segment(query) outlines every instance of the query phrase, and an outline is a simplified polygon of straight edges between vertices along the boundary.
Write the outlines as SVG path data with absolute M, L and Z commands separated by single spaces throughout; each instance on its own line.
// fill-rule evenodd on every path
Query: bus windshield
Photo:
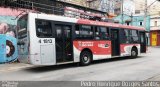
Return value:
M 18 27 L 17 31 L 18 35 L 18 39 L 21 39 L 27 37 L 27 15 L 23 16 L 19 19 L 17 24 L 18 24 L 17 28 Z

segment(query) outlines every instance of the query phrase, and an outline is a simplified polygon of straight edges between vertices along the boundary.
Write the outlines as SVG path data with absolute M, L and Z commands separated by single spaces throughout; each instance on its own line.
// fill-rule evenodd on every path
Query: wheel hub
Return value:
M 86 56 L 84 56 L 84 61 L 87 62 L 88 61 L 88 57 Z
M 132 56 L 136 56 L 136 52 L 134 51 L 132 51 Z

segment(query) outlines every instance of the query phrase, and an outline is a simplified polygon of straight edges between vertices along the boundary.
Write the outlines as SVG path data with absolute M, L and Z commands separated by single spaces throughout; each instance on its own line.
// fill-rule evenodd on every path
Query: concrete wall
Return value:
M 160 16 L 158 15 L 153 15 L 155 16 L 151 16 L 151 21 L 150 19 L 151 27 L 154 27 L 160 26 Z M 156 26 L 155 22 L 157 21 L 157 26 Z
M 151 27 L 154 26 L 155 26 L 155 21 L 157 21 L 157 26 L 160 26 L 160 19 L 151 19 Z

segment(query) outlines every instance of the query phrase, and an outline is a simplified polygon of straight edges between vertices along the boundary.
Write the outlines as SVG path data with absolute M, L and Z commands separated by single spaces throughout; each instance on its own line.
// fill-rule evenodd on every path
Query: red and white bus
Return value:
M 145 29 L 140 27 L 130 26 L 112 23 L 96 21 L 94 21 L 86 19 L 80 19 L 72 18 L 61 16 L 43 14 L 33 13 L 28 13 L 28 14 L 21 17 L 18 21 L 18 42 L 19 56 L 19 60 L 22 62 L 28 63 L 36 65 L 54 65 L 70 63 L 75 63 L 79 62 L 82 65 L 89 65 L 93 60 L 97 60 L 111 58 L 127 56 L 132 56 L 130 57 L 135 58 L 142 53 L 146 53 L 146 44 Z

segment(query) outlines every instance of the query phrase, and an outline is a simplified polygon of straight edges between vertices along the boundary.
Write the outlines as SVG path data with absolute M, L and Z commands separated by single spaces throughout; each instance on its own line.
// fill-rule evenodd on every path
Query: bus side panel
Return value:
M 94 51 L 93 56 L 93 60 L 97 60 L 102 59 L 111 58 L 112 51 L 111 46 L 111 41 L 95 41 L 95 47 L 93 49 L 93 53 Z
M 40 45 L 37 43 L 39 42 L 36 35 L 36 29 L 35 18 L 38 16 L 30 14 L 29 15 L 29 20 L 28 27 L 29 31 L 30 43 L 30 54 L 28 55 L 30 55 L 28 59 L 29 61 L 29 63 L 36 65 L 40 65 L 41 64 L 40 59 Z
M 91 50 L 93 55 L 93 60 L 105 59 L 106 58 L 111 58 L 111 41 L 75 41 L 73 42 L 74 46 L 74 62 L 79 62 L 80 60 L 80 53 L 86 48 Z
M 56 65 L 55 44 L 55 38 L 41 38 L 37 37 L 36 30 L 36 25 L 35 20 L 37 17 L 37 16 L 32 14 L 32 15 L 29 16 L 29 32 L 30 36 L 29 34 L 30 38 L 30 54 L 29 63 L 36 65 Z
M 131 50 L 133 46 L 136 46 L 138 51 L 138 54 L 140 54 L 140 44 L 121 44 L 120 46 L 121 56 L 131 56 Z
M 55 42 L 54 44 L 55 40 L 54 38 L 48 38 L 50 39 L 46 38 L 48 39 L 44 38 L 36 38 L 36 40 L 34 39 L 30 40 L 33 41 L 29 44 L 31 44 L 30 48 L 31 48 L 30 54 L 31 52 L 29 60 L 31 64 L 38 65 L 56 65 L 56 57 L 55 53 L 56 55 L 55 50 Z M 53 43 L 46 43 L 48 44 L 44 43 L 43 40 L 52 40 Z M 41 41 L 42 41 L 41 43 L 38 42 Z

